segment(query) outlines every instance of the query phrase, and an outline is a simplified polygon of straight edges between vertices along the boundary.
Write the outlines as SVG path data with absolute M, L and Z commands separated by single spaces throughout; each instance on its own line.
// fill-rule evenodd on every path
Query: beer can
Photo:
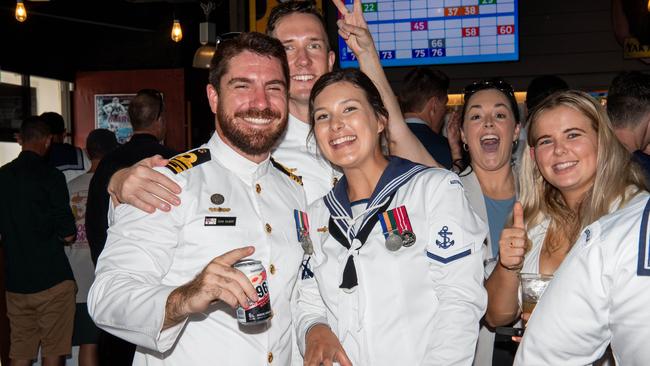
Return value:
M 256 291 L 259 299 L 256 303 L 251 301 L 247 307 L 239 306 L 236 310 L 237 320 L 244 325 L 250 325 L 263 323 L 270 319 L 272 314 L 270 300 L 270 296 L 267 281 L 267 273 L 261 262 L 257 260 L 245 259 L 234 264 L 233 267 L 239 270 L 248 277 Z

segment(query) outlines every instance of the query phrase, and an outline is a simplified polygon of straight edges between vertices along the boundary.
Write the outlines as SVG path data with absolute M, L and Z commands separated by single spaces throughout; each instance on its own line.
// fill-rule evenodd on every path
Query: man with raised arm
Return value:
M 267 33 L 282 42 L 286 51 L 291 76 L 289 95 L 289 118 L 286 133 L 272 153 L 275 159 L 302 181 L 309 203 L 325 195 L 341 174 L 327 162 L 318 151 L 315 140 L 308 137 L 310 129 L 308 122 L 308 98 L 314 83 L 322 75 L 334 68 L 335 55 L 330 46 L 323 19 L 312 1 L 288 1 L 275 7 L 270 14 Z M 437 162 L 433 159 L 405 123 L 399 105 L 382 68 L 376 49 L 361 10 L 361 1 L 356 0 L 351 13 L 340 0 L 332 0 L 344 17 L 338 22 L 339 32 L 358 59 L 361 70 L 371 78 L 379 90 L 390 115 L 388 141 L 391 154 L 430 166 L 438 166 Z M 108 188 L 116 202 L 127 202 L 148 212 L 158 209 L 167 211 L 172 207 L 168 204 L 178 204 L 178 198 L 173 194 L 180 192 L 179 186 L 147 167 L 165 164 L 163 159 L 153 159 L 145 161 L 116 173 Z

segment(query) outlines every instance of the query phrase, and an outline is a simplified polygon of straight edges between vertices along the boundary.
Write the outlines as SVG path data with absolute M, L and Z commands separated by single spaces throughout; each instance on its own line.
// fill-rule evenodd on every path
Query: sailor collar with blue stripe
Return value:
M 216 130 L 206 145 L 211 153 L 211 159 L 217 161 L 240 178 L 247 184 L 253 184 L 254 181 L 267 174 L 270 168 L 270 154 L 263 161 L 258 164 L 246 158 L 236 151 L 223 140 Z
M 406 183 L 414 176 L 428 167 L 398 157 L 390 156 L 388 165 L 382 174 L 375 189 L 368 201 L 362 223 L 359 228 L 363 227 L 366 223 L 376 212 L 378 208 L 384 205 L 397 189 Z M 350 244 L 355 237 L 354 228 L 354 219 L 352 213 L 351 206 L 347 192 L 348 185 L 346 176 L 343 176 L 333 189 L 324 197 L 324 202 L 336 224 L 347 236 Z

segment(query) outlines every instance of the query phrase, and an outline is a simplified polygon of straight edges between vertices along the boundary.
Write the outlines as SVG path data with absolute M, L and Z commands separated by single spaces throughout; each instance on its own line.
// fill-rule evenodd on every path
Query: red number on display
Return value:
M 514 30 L 514 26 L 512 25 L 500 25 L 497 30 L 499 35 L 509 34 L 513 34 Z
M 479 36 L 479 28 L 477 27 L 470 27 L 466 28 L 462 28 L 463 33 L 463 37 L 474 37 Z

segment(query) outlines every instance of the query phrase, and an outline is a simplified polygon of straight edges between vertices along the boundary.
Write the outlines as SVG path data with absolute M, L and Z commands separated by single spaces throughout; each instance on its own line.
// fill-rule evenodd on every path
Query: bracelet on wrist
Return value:
M 512 267 L 508 267 L 504 265 L 503 264 L 500 260 L 499 262 L 499 265 L 509 272 L 518 273 L 516 274 L 520 273 L 523 267 L 523 264 L 518 266 Z

